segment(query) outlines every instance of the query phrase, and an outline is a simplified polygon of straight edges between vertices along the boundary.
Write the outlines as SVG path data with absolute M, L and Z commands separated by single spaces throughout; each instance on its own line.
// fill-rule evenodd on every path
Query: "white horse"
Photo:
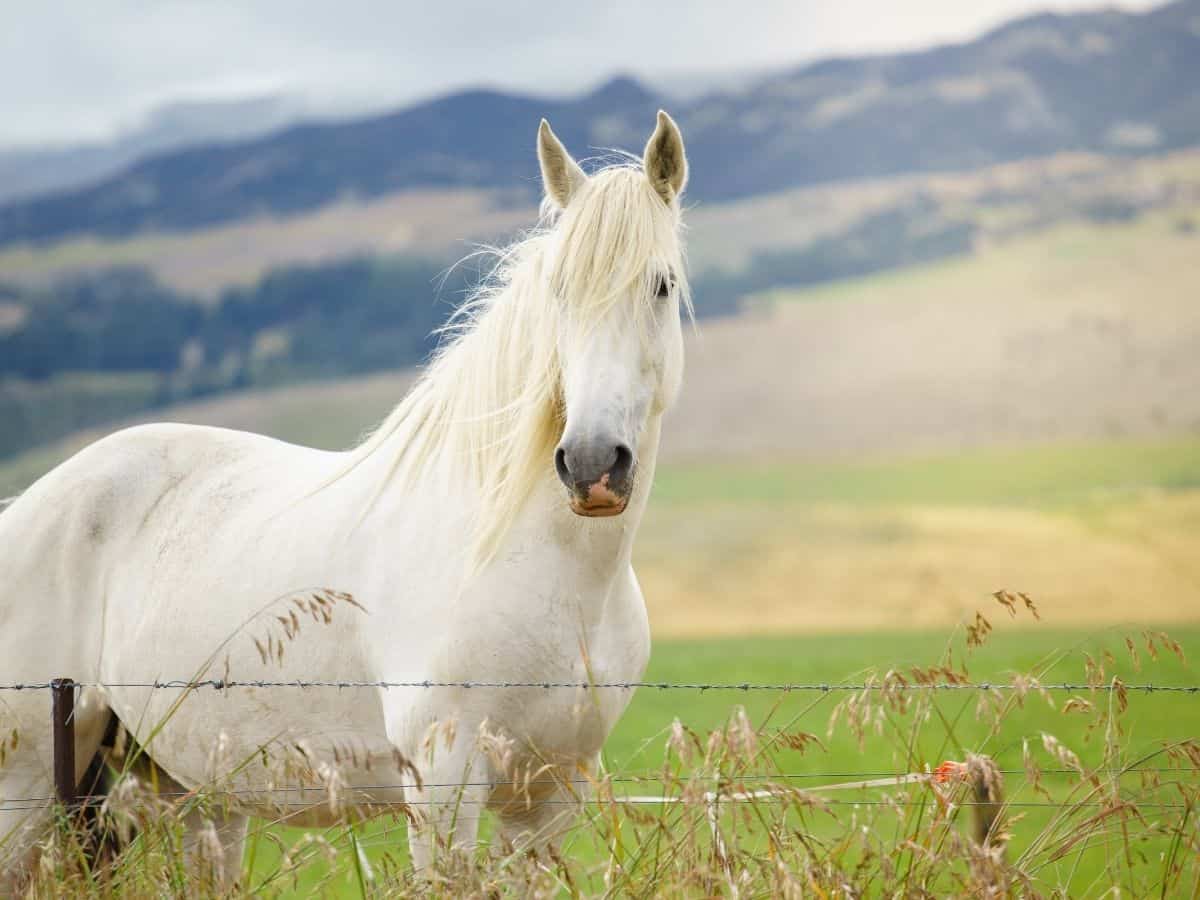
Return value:
M 631 565 L 631 549 L 653 477 L 662 416 L 677 392 L 682 372 L 681 306 L 688 304 L 680 231 L 680 197 L 688 174 L 682 138 L 672 118 L 661 112 L 642 159 L 585 174 L 543 120 L 536 144 L 546 193 L 542 226 L 505 251 L 493 279 L 467 306 L 454 335 L 407 397 L 366 441 L 346 453 L 323 452 L 233 430 L 162 424 L 125 429 L 90 446 L 42 478 L 0 515 L 0 682 L 42 683 L 58 675 L 111 686 L 198 677 L 238 680 L 621 682 L 640 679 L 650 652 L 645 604 Z M 243 799 L 203 827 L 220 837 L 223 878 L 239 872 L 248 815 L 277 815 L 275 788 L 309 777 L 385 808 L 408 802 L 420 820 L 411 842 L 415 865 L 428 866 L 437 847 L 471 845 L 483 807 L 496 810 L 504 836 L 520 847 L 552 842 L 577 812 L 573 788 L 595 766 L 600 748 L 632 696 L 626 689 L 233 687 L 182 692 L 134 685 L 83 688 L 75 720 L 80 775 L 114 714 L 159 768 L 186 789 L 218 783 Z M 45 691 L 0 692 L 0 735 L 18 728 L 20 739 L 0 769 L 0 863 L 11 889 L 27 872 L 50 817 L 21 800 L 52 796 L 49 697 Z M 287 797 L 304 822 L 320 824 L 333 814 L 323 791 Z M 519 803 L 506 785 L 515 772 L 540 773 Z M 493 753 L 478 751 L 482 731 Z M 398 774 L 393 759 L 415 767 Z

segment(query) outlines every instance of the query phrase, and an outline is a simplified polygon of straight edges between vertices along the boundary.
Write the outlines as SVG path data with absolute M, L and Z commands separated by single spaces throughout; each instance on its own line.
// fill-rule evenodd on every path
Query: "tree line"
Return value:
M 268 273 L 253 285 L 230 287 L 210 302 L 162 284 L 147 269 L 126 267 L 81 274 L 40 289 L 0 286 L 0 306 L 17 306 L 20 320 L 0 336 L 0 456 L 9 455 L 78 428 L 176 401 L 227 390 L 409 366 L 421 363 L 437 345 L 437 332 L 483 273 L 472 264 L 451 267 L 439 260 L 387 256 L 290 266 Z M 846 232 L 797 250 L 760 253 L 739 272 L 702 272 L 692 280 L 696 312 L 700 317 L 735 313 L 745 295 L 776 287 L 809 285 L 970 251 L 974 230 L 969 223 L 942 220 L 932 200 L 919 199 L 863 220 Z

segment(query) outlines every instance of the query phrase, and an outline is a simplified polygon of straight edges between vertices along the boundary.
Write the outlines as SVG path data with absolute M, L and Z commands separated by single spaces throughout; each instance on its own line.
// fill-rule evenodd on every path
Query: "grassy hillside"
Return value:
M 63 372 L 41 380 L 16 379 L 0 382 L 0 454 L 7 455 L 17 449 L 51 442 L 82 427 L 99 426 L 136 415 L 160 400 L 160 382 L 153 372 Z
M 843 455 L 933 454 L 993 445 L 1191 436 L 1200 430 L 1200 309 L 1193 300 L 1200 277 L 1200 228 L 1184 227 L 1200 221 L 1200 205 L 1171 208 L 1116 223 L 1072 222 L 991 242 L 972 256 L 801 290 L 767 292 L 741 317 L 703 322 L 689 338 L 685 390 L 666 427 L 664 452 L 668 460 L 828 458 Z M 407 376 L 380 376 L 240 394 L 158 411 L 152 418 L 231 425 L 323 447 L 345 446 L 400 399 Z M 0 491 L 13 491 L 100 432 L 90 432 L 0 466 Z
M 1073 218 L 1104 217 L 1126 218 L 1142 210 L 1200 200 L 1200 150 L 1181 150 L 1170 154 L 1134 159 L 1069 153 L 959 172 L 860 179 L 794 189 L 722 204 L 699 204 L 688 210 L 690 256 L 700 270 L 744 271 L 758 254 L 791 253 L 849 232 L 866 219 L 920 199 L 935 203 L 940 216 L 974 224 L 987 242 Z M 319 210 L 284 216 L 263 216 L 179 233 L 149 231 L 133 237 L 80 236 L 47 243 L 0 246 L 0 270 L 5 280 L 41 284 L 67 273 L 119 265 L 142 265 L 175 289 L 213 297 L 230 284 L 250 284 L 272 268 L 366 253 L 453 256 L 469 253 L 473 241 L 502 239 L 533 223 L 537 213 L 527 198 L 500 191 L 460 189 L 397 192 L 373 199 L 347 197 Z
M 365 202 L 348 198 L 309 214 L 281 218 L 262 216 L 185 233 L 151 232 L 128 238 L 82 236 L 47 245 L 18 245 L 0 249 L 0 269 L 5 279 L 40 285 L 68 273 L 124 265 L 144 266 L 175 289 L 211 298 L 230 285 L 250 285 L 273 268 L 296 263 L 308 264 L 370 253 L 418 255 L 453 258 L 470 251 L 473 241 L 494 240 L 532 222 L 536 215 L 529 203 L 513 204 L 502 191 L 463 190 L 412 191 Z
M 1146 292 L 1178 296 L 1193 277 L 1200 220 L 1200 152 L 1183 152 L 1138 161 L 1067 155 L 957 174 L 886 179 L 801 190 L 688 212 L 695 308 L 704 319 L 764 307 L 780 285 L 811 300 L 838 300 L 838 309 L 802 312 L 798 321 L 704 323 L 710 340 L 693 346 L 693 398 L 715 403 L 719 417 L 681 414 L 669 432 L 672 449 L 784 452 L 913 447 L 1181 430 L 1197 410 L 1192 390 L 1194 308 L 1155 295 L 1149 306 L 1185 326 L 1182 336 L 1123 320 L 1147 313 Z M 43 404 L 29 402 L 27 379 L 90 369 L 160 379 L 146 408 L 214 392 L 330 377 L 416 363 L 431 349 L 428 334 L 449 313 L 479 261 L 446 271 L 449 260 L 469 249 L 462 237 L 495 237 L 534 220 L 533 212 L 493 192 L 427 192 L 344 202 L 308 215 L 97 243 L 92 239 L 0 253 L 0 310 L 0 404 L 5 407 L 0 455 L 11 455 L 101 420 L 105 410 L 128 410 L 129 393 L 98 394 L 95 409 L 81 410 L 70 393 L 50 389 Z M 760 385 L 782 383 L 796 392 L 786 405 Z M 746 359 L 746 344 L 768 351 Z M 78 272 L 122 263 L 134 268 Z M 51 280 L 41 289 L 20 282 Z M 390 255 L 345 259 L 354 253 Z M 881 396 L 890 412 L 877 414 Z
M 1200 218 L 1198 206 L 1154 213 L 1119 223 L 1072 222 L 994 242 L 971 256 L 798 291 L 785 289 L 762 295 L 755 314 L 703 324 L 689 351 L 685 393 L 665 432 L 668 450 L 674 457 L 828 455 L 934 451 L 997 444 L 1197 433 L 1200 419 L 1200 307 L 1195 302 L 1195 285 L 1200 283 L 1200 230 L 1189 225 Z

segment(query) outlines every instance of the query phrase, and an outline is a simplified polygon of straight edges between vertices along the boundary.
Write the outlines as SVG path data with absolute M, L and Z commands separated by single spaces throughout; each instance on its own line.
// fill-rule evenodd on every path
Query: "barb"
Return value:
M 306 688 L 447 689 L 564 689 L 673 690 L 737 692 L 818 693 L 850 692 L 855 693 L 874 691 L 890 693 L 932 691 L 967 692 L 1007 691 L 1034 692 L 1042 691 L 1079 692 L 1173 693 L 1200 694 L 1200 685 L 1053 683 L 1032 685 L 1000 682 L 867 683 L 684 683 L 645 681 L 619 682 L 510 681 L 467 680 L 463 681 L 357 681 L 301 680 L 282 681 L 260 680 L 210 679 L 193 681 L 180 679 L 133 682 L 78 681 L 76 687 L 108 689 L 167 689 L 180 690 L 254 688 Z M 48 690 L 51 686 L 49 682 L 0 684 L 1 691 Z

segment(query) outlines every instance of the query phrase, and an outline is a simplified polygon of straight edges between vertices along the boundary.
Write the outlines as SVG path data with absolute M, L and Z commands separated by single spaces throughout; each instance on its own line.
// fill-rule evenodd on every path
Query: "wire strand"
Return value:
M 1171 685 L 1115 682 L 1100 684 L 1076 683 L 943 682 L 921 683 L 719 683 L 634 681 L 623 682 L 509 681 L 381 681 L 291 680 L 287 681 L 215 679 L 198 680 L 164 680 L 132 682 L 73 681 L 73 687 L 81 688 L 116 689 L 197 690 L 205 687 L 220 691 L 237 688 L 308 688 L 447 689 L 568 689 L 673 690 L 751 692 L 845 692 L 860 693 L 864 692 L 977 691 L 1012 691 L 1035 693 L 1040 691 L 1079 692 L 1175 693 L 1200 694 L 1200 685 Z M 47 690 L 54 686 L 49 682 L 0 684 L 2 691 Z
M 984 801 L 958 801 L 933 798 L 925 800 L 870 800 L 866 799 L 844 800 L 820 798 L 820 805 L 913 807 L 944 803 L 957 807 L 966 808 L 978 806 L 1020 808 L 1115 808 L 1113 804 L 1102 801 L 1054 802 L 1050 801 L 1006 801 L 1000 804 Z M 668 805 L 686 803 L 685 799 L 676 797 L 614 796 L 610 798 L 588 798 L 577 800 L 541 800 L 541 804 L 568 806 L 595 805 L 610 803 L 616 805 Z M 396 807 L 442 805 L 487 807 L 492 801 L 467 798 L 455 798 L 449 801 L 435 800 L 417 800 L 383 804 Z M 49 808 L 57 803 L 57 798 L 29 798 L 27 806 L 16 806 L 0 803 L 0 811 L 32 810 Z M 1195 804 L 1179 803 L 1131 803 L 1125 804 L 1139 810 L 1195 810 Z M 291 801 L 272 805 L 307 807 L 317 805 L 301 801 Z M 735 796 L 722 795 L 715 798 L 718 804 L 739 799 Z M 710 805 L 714 801 L 704 796 L 694 801 L 696 805 Z M 781 791 L 777 796 L 785 800 L 791 794 Z
M 659 784 L 665 786 L 685 784 L 686 778 L 667 780 L 656 774 L 624 774 L 607 776 L 597 779 L 565 779 L 547 778 L 427 783 L 412 782 L 359 785 L 347 785 L 343 790 L 347 792 L 426 790 L 436 788 L 502 787 L 507 786 L 529 787 L 534 785 L 571 786 L 595 786 L 603 784 Z M 726 787 L 750 782 L 819 779 L 872 779 L 868 782 L 836 782 L 807 789 L 810 793 L 828 789 L 881 789 L 925 782 L 935 777 L 936 772 L 887 772 L 883 771 L 819 772 L 801 773 L 747 774 L 738 776 L 717 776 L 716 781 Z M 180 791 L 154 791 L 157 798 L 175 798 L 282 794 L 318 792 L 324 795 L 329 790 L 323 785 L 297 785 L 269 788 L 229 788 L 218 790 L 197 789 Z M 1200 767 L 1182 766 L 1178 767 L 1134 767 L 1104 773 L 1112 777 L 1124 777 L 1145 774 L 1183 774 L 1200 772 Z M 0 807 L 15 808 L 7 804 L 52 801 L 56 798 L 33 797 L 0 799 Z M 1038 775 L 1081 775 L 1075 768 L 1040 769 Z M 1004 776 L 1029 775 L 1025 769 L 997 769 L 996 773 Z M 102 801 L 106 794 L 78 797 L 80 803 Z M 803 790 L 783 786 L 782 790 Z M 708 779 L 703 774 L 692 778 Z
M 613 783 L 640 784 L 683 784 L 689 779 L 686 775 L 669 782 L 655 773 L 611 775 L 595 779 L 571 779 L 541 778 L 513 780 L 509 779 L 481 781 L 422 783 L 417 782 L 362 785 L 348 785 L 343 789 L 350 792 L 442 788 L 490 787 L 549 785 L 566 786 L 570 785 L 589 786 Z M 933 772 L 898 772 L 881 771 L 832 772 L 817 771 L 804 773 L 747 774 L 736 776 L 721 776 L 719 780 L 726 784 L 737 784 L 755 781 L 827 779 L 865 779 L 890 780 L 891 784 L 870 787 L 904 786 L 904 779 L 931 776 Z M 177 798 L 193 796 L 234 795 L 327 791 L 326 787 L 319 785 L 299 785 L 270 788 L 232 788 L 215 791 L 200 789 L 177 791 L 155 791 L 154 796 L 162 798 Z M 1137 767 L 1103 772 L 1108 776 L 1125 777 L 1143 774 L 1180 774 L 1200 772 L 1200 767 Z M 1076 768 L 1039 769 L 1039 776 L 1080 775 Z M 0 804 L 42 801 L 49 798 L 24 798 L 0 799 Z M 997 769 L 997 774 L 1008 776 L 1029 774 L 1025 769 Z M 844 782 L 834 782 L 833 787 L 848 787 Z

